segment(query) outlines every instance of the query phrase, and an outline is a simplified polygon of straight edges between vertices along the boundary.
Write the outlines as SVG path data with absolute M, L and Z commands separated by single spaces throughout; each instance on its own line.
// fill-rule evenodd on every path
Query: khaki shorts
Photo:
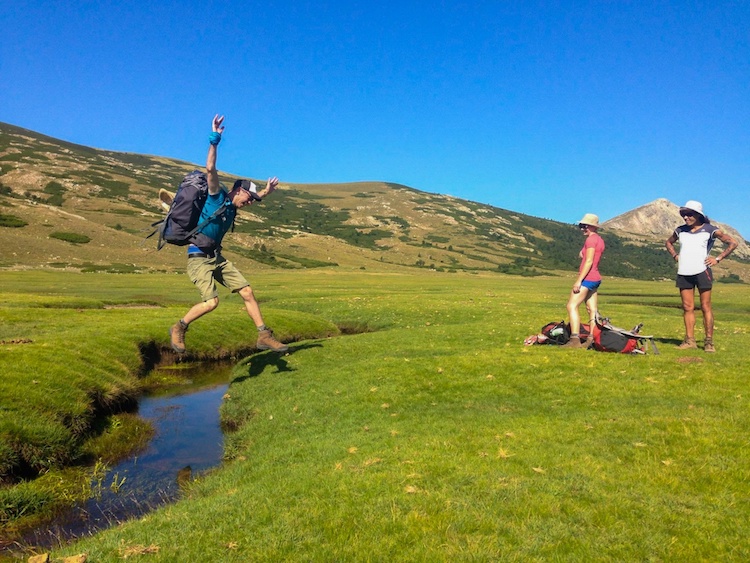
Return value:
M 215 258 L 193 257 L 188 258 L 187 272 L 190 279 L 201 293 L 202 300 L 206 301 L 218 297 L 216 281 L 235 293 L 250 284 L 234 265 L 219 254 Z

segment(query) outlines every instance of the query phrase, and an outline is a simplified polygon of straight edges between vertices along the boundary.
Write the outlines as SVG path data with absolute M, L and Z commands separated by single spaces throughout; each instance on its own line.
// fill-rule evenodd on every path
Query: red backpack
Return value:
M 593 328 L 593 342 L 592 346 L 595 350 L 607 352 L 612 352 L 628 354 L 645 354 L 650 343 L 655 354 L 659 354 L 658 350 L 655 344 L 653 336 L 648 336 L 640 334 L 640 330 L 644 324 L 641 323 L 631 330 L 627 330 L 614 326 L 609 322 L 609 318 L 605 318 L 597 316 L 596 322 Z

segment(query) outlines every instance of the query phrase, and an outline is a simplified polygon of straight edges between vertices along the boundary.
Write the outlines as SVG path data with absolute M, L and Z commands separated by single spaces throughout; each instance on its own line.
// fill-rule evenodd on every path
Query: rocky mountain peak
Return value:
M 603 223 L 603 228 L 619 232 L 626 236 L 665 240 L 669 237 L 675 228 L 684 222 L 679 213 L 680 206 L 664 198 L 660 198 L 649 203 L 617 216 Z M 739 258 L 750 259 L 750 247 L 739 232 L 727 224 L 716 221 L 711 218 L 709 208 L 708 215 L 712 223 L 731 236 L 740 244 L 733 254 Z

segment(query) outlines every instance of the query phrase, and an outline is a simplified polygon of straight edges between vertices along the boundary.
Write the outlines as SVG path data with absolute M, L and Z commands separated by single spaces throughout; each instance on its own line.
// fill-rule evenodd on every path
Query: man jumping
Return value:
M 245 309 L 259 331 L 255 348 L 261 350 L 288 351 L 288 346 L 275 339 L 271 330 L 265 324 L 258 303 L 248 282 L 234 265 L 221 255 L 221 241 L 232 225 L 238 209 L 263 198 L 275 191 L 278 184 L 278 177 L 270 178 L 265 188 L 256 194 L 254 184 L 248 180 L 236 180 L 231 191 L 227 192 L 220 184 L 216 166 L 218 145 L 224 130 L 224 117 L 216 115 L 213 120 L 206 166 L 208 197 L 201 213 L 200 224 L 208 220 L 193 237 L 201 246 L 190 243 L 187 250 L 188 256 L 187 273 L 201 294 L 202 301 L 193 306 L 182 318 L 170 328 L 171 346 L 179 354 L 185 353 L 185 333 L 192 322 L 215 309 L 219 302 L 216 282 L 239 294 L 244 301 Z M 221 207 L 226 209 L 211 218 Z

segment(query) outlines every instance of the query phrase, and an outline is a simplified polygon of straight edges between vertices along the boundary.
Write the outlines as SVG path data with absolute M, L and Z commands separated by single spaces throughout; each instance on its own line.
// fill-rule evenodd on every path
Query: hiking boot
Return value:
M 185 345 L 185 334 L 188 328 L 188 326 L 181 319 L 170 328 L 170 336 L 172 349 L 179 354 L 183 354 L 186 350 Z
M 679 345 L 676 347 L 681 350 L 690 349 L 697 349 L 697 344 L 694 338 L 690 338 L 686 337 L 684 341 Z
M 713 343 L 712 339 L 705 339 L 704 344 L 704 351 L 706 352 L 713 353 L 716 351 Z
M 269 328 L 258 332 L 258 338 L 256 344 L 256 348 L 259 350 L 272 350 L 278 352 L 284 352 L 288 350 L 288 346 L 280 342 L 274 338 L 273 333 Z
M 593 346 L 594 340 L 592 336 L 589 336 L 582 342 L 582 346 L 587 349 L 591 348 Z
M 576 336 L 572 337 L 570 337 L 570 338 L 566 344 L 562 345 L 563 348 L 567 347 L 568 348 L 582 348 L 580 337 Z

